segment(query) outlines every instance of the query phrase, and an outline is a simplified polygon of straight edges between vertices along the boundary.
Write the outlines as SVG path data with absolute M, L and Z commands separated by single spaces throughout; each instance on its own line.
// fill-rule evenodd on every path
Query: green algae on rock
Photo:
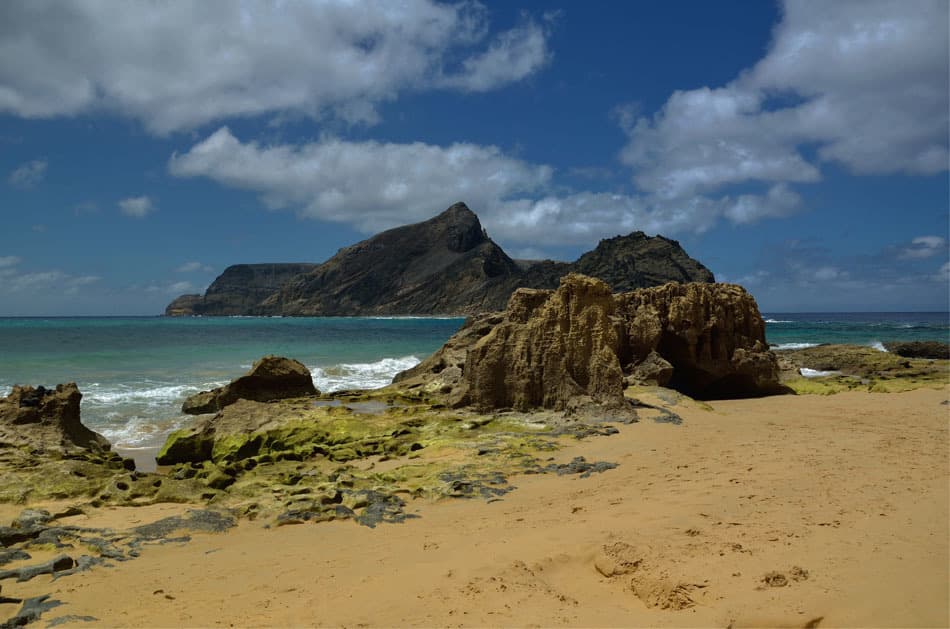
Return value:
M 778 354 L 783 383 L 795 392 L 801 394 L 831 394 L 843 391 L 862 390 L 879 393 L 904 391 L 924 387 L 938 388 L 950 384 L 950 361 L 943 359 L 906 358 L 896 354 L 864 346 L 828 344 L 796 350 L 779 350 Z
M 266 401 L 320 394 L 314 386 L 310 372 L 302 363 L 293 359 L 269 355 L 256 361 L 246 374 L 231 381 L 228 385 L 193 395 L 186 399 L 182 406 L 182 412 L 189 414 L 200 414 L 216 412 L 240 399 Z

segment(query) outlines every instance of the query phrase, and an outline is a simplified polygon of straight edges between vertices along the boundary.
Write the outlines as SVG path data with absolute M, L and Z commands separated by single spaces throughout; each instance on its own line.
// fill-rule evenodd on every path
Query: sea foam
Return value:
M 801 376 L 808 378 L 812 378 L 823 377 L 842 374 L 840 371 L 828 371 L 816 370 L 808 368 L 803 367 L 798 370 Z
M 417 365 L 420 361 L 418 357 L 411 355 L 398 358 L 386 358 L 370 363 L 343 363 L 331 366 L 317 367 L 310 367 L 314 384 L 320 391 L 325 392 L 354 389 L 372 389 L 379 388 L 389 385 L 396 374 Z
M 781 343 L 770 346 L 773 350 L 793 350 L 804 349 L 818 346 L 818 343 L 800 342 L 790 342 L 788 343 Z

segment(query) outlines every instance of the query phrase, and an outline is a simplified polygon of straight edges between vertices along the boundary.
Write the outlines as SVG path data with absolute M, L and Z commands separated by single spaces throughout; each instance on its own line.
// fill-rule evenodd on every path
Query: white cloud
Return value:
M 173 155 L 169 163 L 169 171 L 176 176 L 207 176 L 227 186 L 258 192 L 271 209 L 293 208 L 310 217 L 350 224 L 368 233 L 427 218 L 457 201 L 464 200 L 474 208 L 496 207 L 504 199 L 536 190 L 548 184 L 552 173 L 551 167 L 534 165 L 507 156 L 497 147 L 458 143 L 445 147 L 421 143 L 399 144 L 372 142 L 351 142 L 333 139 L 302 145 L 261 145 L 255 142 L 241 143 L 225 126 L 184 153 Z
M 945 284 L 950 283 L 950 261 L 944 263 L 933 277 L 932 280 Z
M 197 292 L 193 283 L 189 281 L 174 282 L 157 284 L 155 283 L 150 284 L 144 288 L 145 292 L 150 293 L 176 296 L 187 293 L 192 293 Z
M 78 294 L 81 288 L 99 281 L 101 277 L 90 275 L 76 276 L 65 273 L 59 270 L 50 270 L 22 272 L 17 268 L 22 261 L 21 257 L 13 256 L 1 256 L 0 261 L 0 293 L 18 293 L 25 292 L 38 293 L 44 291 L 70 295 Z
M 0 111 L 33 119 L 105 110 L 139 119 L 152 133 L 163 134 L 231 117 L 286 113 L 317 117 L 333 113 L 351 122 L 373 122 L 378 117 L 374 106 L 407 91 L 445 87 L 482 92 L 521 79 L 538 70 L 548 58 L 545 30 L 531 22 L 491 38 L 487 12 L 477 3 L 442 4 L 431 0 L 386 1 L 208 2 L 201 0 L 136 3 L 73 2 L 66 5 L 55 0 L 0 2 Z
M 122 213 L 128 216 L 138 218 L 143 218 L 156 209 L 151 199 L 147 196 L 125 198 L 119 201 L 118 205 Z
M 735 223 L 750 223 L 766 217 L 780 217 L 792 214 L 801 207 L 801 199 L 799 195 L 790 189 L 784 184 L 776 184 L 769 189 L 766 195 L 741 195 L 733 203 L 727 200 L 723 215 Z
M 7 180 L 10 185 L 21 188 L 31 188 L 41 182 L 45 176 L 48 165 L 48 161 L 38 159 L 24 163 L 12 171 L 9 175 Z M 3 86 L 0 82 L 0 94 L 2 94 Z
M 937 236 L 922 236 L 914 238 L 909 246 L 903 247 L 898 257 L 907 259 L 926 258 L 945 252 L 946 248 L 947 242 L 944 238 Z
M 186 281 L 181 281 L 173 283 L 168 286 L 168 292 L 172 294 L 176 294 L 185 293 L 193 289 L 193 283 Z
M 702 233 L 724 217 L 735 222 L 746 222 L 769 216 L 783 216 L 795 210 L 799 196 L 780 183 L 763 195 L 726 196 L 718 199 L 696 196 L 686 199 L 667 199 L 624 194 L 584 191 L 555 191 L 553 168 L 510 157 L 496 147 L 457 143 L 446 147 L 421 143 L 401 144 L 328 139 L 301 145 L 263 145 L 256 142 L 242 142 L 224 126 L 209 137 L 169 160 L 169 172 L 178 177 L 204 176 L 230 187 L 257 192 L 270 209 L 294 209 L 304 216 L 348 224 L 367 233 L 429 218 L 458 200 L 465 201 L 478 215 L 493 237 L 506 242 L 533 245 L 590 245 L 605 237 L 640 230 L 650 233 Z
M 186 262 L 176 269 L 177 272 L 186 273 L 196 272 L 200 271 L 203 272 L 211 272 L 214 270 L 211 266 L 205 265 L 197 261 L 192 261 L 190 262 Z
M 535 22 L 530 23 L 503 33 L 483 52 L 464 60 L 461 73 L 444 77 L 441 81 L 443 85 L 459 88 L 466 91 L 480 92 L 494 89 L 501 85 L 521 80 L 535 72 L 549 60 L 550 56 L 547 45 L 547 36 L 543 28 Z
M 757 212 L 745 203 L 725 215 L 736 222 L 789 213 L 795 204 L 790 190 L 775 185 L 816 182 L 821 178 L 820 165 L 835 161 L 857 174 L 933 174 L 949 169 L 948 139 L 950 111 L 948 77 L 948 3 L 944 0 L 838 0 L 834 1 L 788 0 L 766 57 L 726 86 L 675 92 L 656 115 L 638 118 L 622 108 L 617 117 L 630 138 L 620 157 L 633 171 L 633 179 L 642 192 L 669 201 L 711 194 L 732 184 L 769 184 L 772 209 Z

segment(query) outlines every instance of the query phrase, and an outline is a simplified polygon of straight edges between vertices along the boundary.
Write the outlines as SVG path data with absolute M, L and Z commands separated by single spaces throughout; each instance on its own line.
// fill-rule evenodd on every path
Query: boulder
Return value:
M 651 351 L 644 359 L 630 369 L 630 374 L 625 380 L 628 384 L 653 385 L 664 387 L 668 384 L 673 374 L 673 366 L 655 351 Z
M 661 286 L 641 289 L 618 295 L 618 310 L 624 320 L 631 361 L 636 365 L 654 351 L 675 368 L 668 383 L 669 387 L 700 399 L 744 397 L 781 392 L 778 367 L 775 355 L 769 351 L 765 339 L 765 325 L 754 298 L 739 285 L 722 283 L 671 283 Z
M 15 385 L 8 396 L 0 399 L 0 443 L 29 447 L 41 451 L 67 452 L 78 449 L 98 451 L 108 451 L 111 445 L 104 437 L 83 425 L 80 420 L 80 403 L 82 395 L 75 383 L 58 384 L 55 389 Z
M 709 283 L 671 284 L 614 295 L 605 282 L 578 274 L 564 276 L 558 290 L 520 289 L 513 294 L 505 312 L 473 318 L 435 354 L 394 380 L 401 386 L 418 387 L 445 395 L 446 402 L 454 406 L 470 405 L 482 411 L 504 408 L 570 410 L 593 404 L 601 408 L 624 408 L 624 384 L 656 383 L 698 398 L 746 397 L 783 392 L 776 357 L 765 344 L 765 325 L 753 297 L 738 285 Z M 452 379 L 441 375 L 451 366 Z
M 950 344 L 945 342 L 933 341 L 914 341 L 910 342 L 890 342 L 884 343 L 884 347 L 890 352 L 906 358 L 950 359 Z
M 225 386 L 191 396 L 183 403 L 182 412 L 189 414 L 200 414 L 216 412 L 240 399 L 264 402 L 274 400 L 315 395 L 319 394 L 313 383 L 309 370 L 300 362 L 292 359 L 275 356 L 265 356 L 254 363 L 250 371 Z

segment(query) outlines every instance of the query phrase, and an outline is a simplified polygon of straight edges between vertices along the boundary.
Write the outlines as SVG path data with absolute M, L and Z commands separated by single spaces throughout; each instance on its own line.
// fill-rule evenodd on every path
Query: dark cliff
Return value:
M 228 268 L 209 288 L 205 296 L 184 295 L 168 306 L 166 314 L 321 316 L 467 314 L 504 309 L 512 292 L 520 287 L 556 288 L 562 276 L 576 271 L 602 279 L 616 292 L 675 282 L 714 282 L 713 273 L 687 255 L 677 242 L 659 236 L 651 238 L 640 232 L 604 240 L 574 263 L 546 261 L 514 261 L 487 236 L 476 216 L 464 203 L 458 203 L 428 221 L 392 229 L 343 249 L 321 265 L 237 265 Z
M 193 315 L 239 315 L 262 314 L 260 304 L 288 281 L 300 274 L 305 273 L 318 265 L 310 263 L 274 263 L 272 264 L 241 264 L 229 266 L 209 287 L 204 295 L 184 295 L 176 299 L 167 306 L 165 314 L 170 316 Z

